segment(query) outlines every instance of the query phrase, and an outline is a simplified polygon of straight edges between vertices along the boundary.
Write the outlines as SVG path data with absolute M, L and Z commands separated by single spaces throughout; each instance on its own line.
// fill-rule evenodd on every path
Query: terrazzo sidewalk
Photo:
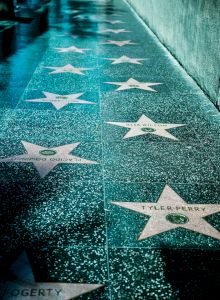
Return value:
M 218 299 L 218 295 L 220 258 L 220 196 L 220 164 L 219 147 L 220 120 L 219 113 L 194 82 L 136 16 L 123 0 L 78 1 L 52 0 L 49 5 L 49 29 L 5 61 L 0 62 L 0 117 L 1 121 L 0 142 L 1 235 L 0 262 L 0 298 L 6 300 L 68 300 L 72 299 L 119 300 L 177 300 Z

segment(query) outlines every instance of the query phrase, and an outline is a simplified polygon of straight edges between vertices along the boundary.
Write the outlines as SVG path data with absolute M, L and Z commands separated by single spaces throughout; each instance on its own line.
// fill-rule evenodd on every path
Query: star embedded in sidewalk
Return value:
M 139 65 L 143 64 L 139 62 L 147 59 L 137 58 L 130 58 L 126 56 L 122 56 L 119 58 L 106 58 L 106 60 L 114 61 L 110 64 L 120 64 L 125 63 L 136 64 L 141 64 Z
M 83 72 L 83 71 L 88 70 L 93 70 L 90 68 L 76 68 L 70 64 L 68 64 L 62 67 L 43 67 L 46 68 L 53 70 L 55 70 L 49 73 L 50 74 L 67 73 L 71 73 L 81 75 L 86 75 Z
M 182 199 L 173 189 L 166 185 L 159 199 L 156 203 L 148 202 L 111 202 L 115 205 L 132 210 L 145 215 L 150 216 L 149 220 L 138 239 L 138 240 L 142 240 L 167 231 L 178 228 L 183 228 L 218 239 L 220 239 L 220 232 L 208 223 L 203 217 L 220 212 L 220 204 L 189 204 Z
M 46 97 L 47 98 L 43 98 L 35 99 L 25 100 L 25 102 L 29 102 L 48 103 L 52 103 L 53 106 L 58 110 L 69 104 L 97 104 L 94 102 L 90 102 L 85 100 L 77 99 L 85 93 L 71 94 L 67 95 L 63 95 L 46 92 L 43 92 Z
M 69 37 L 75 39 L 76 39 L 80 36 L 72 34 L 65 33 L 63 34 L 55 35 L 58 37 Z M 56 49 L 67 49 L 65 48 L 53 48 Z M 60 51 L 59 51 L 57 52 L 62 52 Z M 88 50 L 90 50 L 89 48 Z
M 105 32 L 109 32 L 117 34 L 121 33 L 125 33 L 130 32 L 132 31 L 128 31 L 124 29 L 114 29 L 116 30 L 112 29 L 107 29 L 102 31 L 100 31 L 104 33 Z
M 84 15 L 80 14 L 82 15 L 76 15 L 71 18 L 75 19 L 84 20 L 90 18 L 88 16 L 83 14 Z
M 39 174 L 41 178 L 45 177 L 51 170 L 59 164 L 63 163 L 68 164 L 99 164 L 96 162 L 81 158 L 70 154 L 80 143 L 80 142 L 65 145 L 51 148 L 39 146 L 40 145 L 30 143 L 25 141 L 21 141 L 23 145 L 27 152 L 26 154 L 11 156 L 13 157 L 4 158 L 0 159 L 0 163 L 16 163 L 20 162 L 27 163 L 33 163 Z
M 106 20 L 104 21 L 113 25 L 117 24 L 121 24 L 126 23 L 119 20 L 112 21 L 110 20 Z
M 86 22 L 84 23 L 93 22 L 99 22 L 100 19 L 99 16 L 91 16 L 90 14 L 86 15 L 88 14 L 84 15 L 77 15 L 72 17 L 73 20 L 80 20 L 80 23 Z
M 118 13 L 114 13 L 109 16 L 119 16 L 123 15 Z
M 128 81 L 124 82 L 106 82 L 104 83 L 109 84 L 121 86 L 115 90 L 118 91 L 120 91 L 130 89 L 135 89 L 133 88 L 149 91 L 156 92 L 158 92 L 150 87 L 153 86 L 162 84 L 164 83 L 156 83 L 144 82 L 140 82 L 132 78 L 131 77 Z
M 108 40 L 104 43 L 103 44 L 115 45 L 121 47 L 127 45 L 132 45 L 137 44 L 130 41 L 132 40 L 119 41 L 109 40 Z
M 30 299 L 45 300 L 43 299 L 52 300 L 70 300 L 79 296 L 83 295 L 99 288 L 104 285 L 98 284 L 76 283 L 43 282 L 36 282 L 34 276 L 30 263 L 27 256 L 26 252 L 24 252 L 19 256 L 18 260 L 13 263 L 11 267 L 11 271 L 16 279 L 13 281 L 4 281 L 1 286 L 1 293 L 2 299 L 7 300 L 25 300 Z
M 85 54 L 85 51 L 91 50 L 92 49 L 84 48 L 78 48 L 75 46 L 69 46 L 71 47 L 63 48 L 54 48 L 59 51 L 57 52 L 64 53 L 68 53 L 72 52 L 77 53 L 81 53 Z M 70 36 L 75 38 L 76 37 L 72 35 L 68 35 Z
M 75 10 L 67 9 L 68 10 L 64 10 L 63 12 L 69 15 L 81 12 L 79 10 Z
M 137 122 L 106 122 L 106 123 L 110 124 L 127 128 L 131 128 L 128 132 L 123 138 L 124 139 L 142 135 L 151 134 L 163 137 L 174 140 L 178 140 L 178 139 L 167 131 L 168 129 L 175 128 L 187 125 L 185 124 L 172 124 L 156 123 L 149 118 L 144 115 L 142 115 Z

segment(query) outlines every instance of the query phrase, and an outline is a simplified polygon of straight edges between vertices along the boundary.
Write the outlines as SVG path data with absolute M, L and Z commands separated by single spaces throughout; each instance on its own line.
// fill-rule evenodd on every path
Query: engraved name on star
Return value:
M 77 283 L 70 283 L 48 282 L 36 282 L 30 263 L 27 256 L 26 252 L 23 252 L 18 258 L 11 266 L 11 271 L 16 279 L 13 281 L 4 281 L 4 284 L 2 284 L 0 293 L 2 298 L 0 299 L 9 300 L 24 300 L 29 299 L 46 300 L 44 299 L 53 300 L 69 300 L 73 299 L 97 289 L 104 285 L 99 284 Z
M 182 228 L 186 229 L 205 235 L 218 239 L 220 239 L 220 232 L 208 223 L 204 218 L 207 216 L 220 212 L 220 204 L 189 204 L 182 199 L 172 188 L 166 185 L 157 202 L 156 203 L 148 202 L 112 202 L 112 204 L 140 213 L 145 215 L 150 216 L 149 220 L 140 235 L 138 240 L 143 240 L 150 237 L 178 228 Z
M 124 63 L 137 64 L 141 65 L 143 64 L 139 61 L 143 61 L 148 59 L 138 58 L 131 58 L 126 56 L 122 56 L 118 58 L 106 58 L 104 59 L 112 61 L 111 65 L 112 64 L 120 64 Z
M 106 122 L 106 123 L 127 128 L 131 128 L 123 138 L 124 139 L 130 138 L 132 137 L 144 135 L 149 134 L 155 135 L 163 137 L 174 140 L 178 140 L 178 139 L 167 131 L 168 129 L 180 127 L 187 125 L 185 124 L 174 124 L 156 123 L 145 115 L 142 115 L 137 122 Z
M 50 103 L 58 110 L 69 104 L 96 104 L 95 102 L 91 102 L 84 100 L 78 98 L 84 94 L 84 93 L 73 94 L 63 95 L 46 92 L 43 92 L 43 94 L 47 97 L 45 98 L 33 99 L 25 100 L 25 102 L 31 102 L 46 103 Z
M 81 142 L 78 142 L 61 146 L 49 148 L 47 147 L 43 147 L 39 145 L 27 142 L 28 141 L 21 141 L 22 144 L 27 152 L 28 153 L 22 154 L 0 159 L 0 163 L 33 163 L 39 174 L 42 179 L 53 169 L 59 164 L 98 164 L 97 162 L 74 156 L 70 154 Z
M 88 70 L 93 70 L 90 68 L 76 68 L 70 64 L 68 64 L 62 67 L 43 67 L 45 68 L 53 70 L 53 71 L 48 74 L 68 73 L 69 73 L 81 75 L 86 75 L 82 72 Z
M 111 40 L 108 40 L 102 44 L 113 45 L 115 45 L 121 47 L 127 45 L 133 45 L 137 44 L 130 41 L 132 40 L 119 41 Z
M 85 54 L 85 51 L 88 51 L 92 49 L 84 48 L 79 48 L 75 46 L 71 46 L 69 47 L 59 48 L 54 48 L 59 51 L 57 52 L 64 53 L 69 53 L 73 52 L 76 53 L 80 53 Z M 77 36 L 72 35 L 68 35 L 68 36 L 76 38 L 75 37 Z
M 128 81 L 124 82 L 104 82 L 107 84 L 117 85 L 120 87 L 115 90 L 118 91 L 119 91 L 131 89 L 139 89 L 147 91 L 156 92 L 158 92 L 150 87 L 153 86 L 159 85 L 164 83 L 156 83 L 144 82 L 140 82 L 132 78 L 131 77 Z
M 128 31 L 124 29 L 107 29 L 100 31 L 104 33 L 105 32 L 110 32 L 115 34 L 124 33 L 130 32 L 132 31 Z

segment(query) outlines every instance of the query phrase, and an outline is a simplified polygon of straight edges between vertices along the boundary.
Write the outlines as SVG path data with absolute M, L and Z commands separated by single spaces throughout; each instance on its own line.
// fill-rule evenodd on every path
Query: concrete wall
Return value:
M 220 63 L 220 0 L 126 0 L 136 11 L 158 37 L 161 41 L 184 67 L 187 71 L 197 82 L 200 86 L 209 96 L 214 104 L 219 107 L 220 105 L 219 93 Z

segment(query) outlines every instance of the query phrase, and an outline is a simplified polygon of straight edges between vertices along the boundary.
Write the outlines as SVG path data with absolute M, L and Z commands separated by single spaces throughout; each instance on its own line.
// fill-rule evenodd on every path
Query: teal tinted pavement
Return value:
M 0 116 L 1 122 L 0 143 L 1 235 L 0 261 L 1 265 L 1 299 L 13 300 L 38 299 L 65 300 L 76 299 L 126 300 L 217 299 L 213 292 L 218 292 L 220 247 L 220 201 L 219 144 L 220 122 L 219 113 L 194 82 L 161 45 L 152 33 L 137 18 L 124 1 L 63 1 L 54 0 L 49 3 L 48 30 L 1 62 Z

